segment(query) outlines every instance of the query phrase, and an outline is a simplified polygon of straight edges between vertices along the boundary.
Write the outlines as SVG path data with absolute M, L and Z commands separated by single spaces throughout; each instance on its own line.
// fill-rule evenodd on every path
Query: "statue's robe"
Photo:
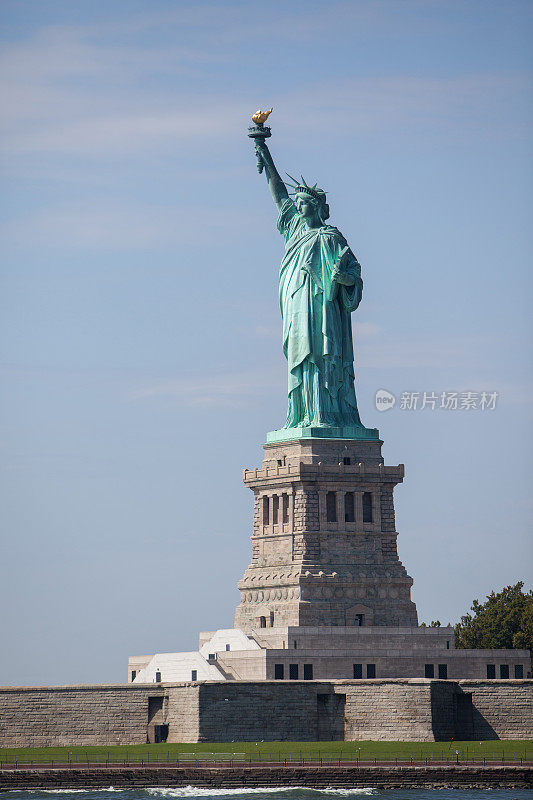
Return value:
M 279 292 L 281 312 L 283 320 L 283 349 L 288 362 L 288 413 L 285 428 L 301 426 L 361 426 L 354 388 L 354 359 L 351 322 L 351 312 L 357 308 L 361 299 L 363 285 L 360 265 L 350 250 L 345 258 L 342 271 L 353 280 L 353 285 L 344 285 L 330 279 L 340 253 L 347 247 L 347 242 L 337 228 L 328 225 L 309 230 L 291 198 L 286 199 L 281 208 L 277 225 L 285 240 L 285 251 L 280 270 Z

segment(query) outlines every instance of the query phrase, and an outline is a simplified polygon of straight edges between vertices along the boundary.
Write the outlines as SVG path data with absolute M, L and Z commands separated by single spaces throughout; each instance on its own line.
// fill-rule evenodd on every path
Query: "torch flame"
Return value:
M 267 119 L 274 109 L 272 108 L 268 111 L 264 112 L 259 109 L 257 112 L 252 115 L 252 121 L 257 124 L 263 124 Z

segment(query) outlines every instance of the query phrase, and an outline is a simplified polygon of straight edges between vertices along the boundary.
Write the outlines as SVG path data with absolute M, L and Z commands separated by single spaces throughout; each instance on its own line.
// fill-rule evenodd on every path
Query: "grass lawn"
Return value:
M 436 760 L 446 759 L 455 760 L 458 749 L 460 761 L 475 759 L 506 760 L 518 759 L 533 760 L 533 741 L 506 741 L 433 742 L 385 742 L 375 741 L 339 742 L 250 742 L 171 744 L 92 747 L 77 746 L 41 748 L 0 748 L 0 761 L 56 761 L 61 762 L 108 761 L 175 761 L 180 754 L 193 753 L 204 754 L 204 759 L 209 754 L 245 754 L 253 760 L 293 760 L 330 757 L 348 759 L 359 757 L 363 760 L 375 759 L 423 759 L 431 757 Z

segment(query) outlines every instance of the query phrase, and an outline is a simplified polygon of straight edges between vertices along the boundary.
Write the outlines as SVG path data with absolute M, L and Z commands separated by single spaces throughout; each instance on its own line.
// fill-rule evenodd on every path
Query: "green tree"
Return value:
M 513 635 L 513 647 L 520 649 L 528 649 L 533 652 L 533 604 L 530 591 L 529 596 L 529 600 L 526 604 L 526 607 L 522 615 L 521 624 L 520 629 Z
M 455 643 L 457 648 L 471 649 L 516 648 L 533 650 L 533 591 L 523 593 L 523 582 L 521 581 L 514 585 L 505 587 L 502 591 L 488 595 L 484 605 L 474 600 L 471 608 L 472 614 L 467 613 L 455 627 Z

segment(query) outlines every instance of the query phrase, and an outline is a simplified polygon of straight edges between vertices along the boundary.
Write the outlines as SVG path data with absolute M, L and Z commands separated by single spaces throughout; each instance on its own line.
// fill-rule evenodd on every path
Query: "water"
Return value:
M 59 795 L 63 798 L 71 797 L 75 800 L 164 800 L 175 797 L 179 800 L 240 800 L 244 798 L 251 800 L 362 800 L 366 797 L 376 800 L 532 800 L 533 792 L 525 789 L 482 789 L 478 790 L 456 789 L 412 789 L 386 790 L 369 788 L 320 790 L 305 788 L 276 788 L 204 789 L 191 786 L 180 788 L 115 789 L 111 787 L 103 790 L 80 790 L 74 789 L 19 791 L 12 791 L 1 794 L 2 800 L 51 800 Z

